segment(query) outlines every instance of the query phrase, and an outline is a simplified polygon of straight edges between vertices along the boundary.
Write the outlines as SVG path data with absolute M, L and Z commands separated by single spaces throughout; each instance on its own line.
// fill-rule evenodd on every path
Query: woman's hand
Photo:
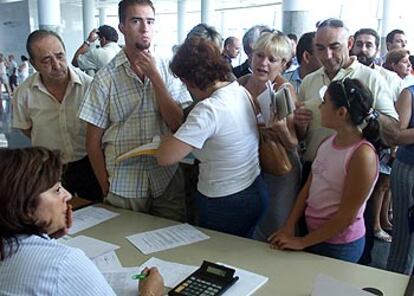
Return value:
M 65 227 L 51 234 L 49 234 L 49 236 L 56 239 L 68 234 L 69 229 L 72 225 L 73 220 L 72 219 L 72 213 L 73 213 L 71 204 L 67 203 L 66 218 L 66 223 Z
M 163 294 L 164 290 L 164 283 L 163 279 L 161 275 L 156 267 L 152 267 L 151 269 L 145 268 L 143 272 L 148 274 L 146 278 L 142 280 L 139 281 L 139 295 L 144 296 L 160 296 Z

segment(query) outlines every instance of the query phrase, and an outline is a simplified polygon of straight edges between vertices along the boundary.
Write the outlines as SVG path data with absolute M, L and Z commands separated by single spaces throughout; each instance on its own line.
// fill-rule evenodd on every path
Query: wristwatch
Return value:
M 84 43 L 88 46 L 90 46 L 91 43 L 87 40 L 85 40 Z

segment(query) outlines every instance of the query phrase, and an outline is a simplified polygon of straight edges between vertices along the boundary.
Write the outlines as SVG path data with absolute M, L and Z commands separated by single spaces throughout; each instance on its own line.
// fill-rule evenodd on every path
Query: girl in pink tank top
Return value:
M 370 91 L 366 88 L 356 79 L 345 78 L 345 79 L 331 82 L 324 95 L 320 107 L 322 126 L 336 130 L 336 135 L 330 137 L 321 143 L 312 166 L 312 171 L 306 183 L 300 193 L 286 223 L 280 230 L 273 233 L 268 239 L 272 248 L 295 250 L 301 250 L 305 249 L 318 254 L 348 261 L 357 262 L 363 252 L 365 241 L 365 227 L 363 217 L 365 204 L 373 189 L 379 173 L 378 159 L 375 147 L 379 139 L 379 132 L 378 113 L 372 109 L 373 99 Z M 308 231 L 307 235 L 300 237 L 295 235 L 295 227 L 302 215 L 305 215 Z

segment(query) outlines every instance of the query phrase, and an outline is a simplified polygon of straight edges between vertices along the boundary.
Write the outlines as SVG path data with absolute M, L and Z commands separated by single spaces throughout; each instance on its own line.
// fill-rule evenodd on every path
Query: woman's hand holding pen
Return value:
M 163 279 L 161 275 L 156 267 L 149 268 L 151 269 L 146 268 L 143 270 L 141 274 L 146 274 L 145 278 L 140 280 L 139 283 L 139 291 L 141 296 L 159 296 L 163 295 L 164 289 L 164 283 Z

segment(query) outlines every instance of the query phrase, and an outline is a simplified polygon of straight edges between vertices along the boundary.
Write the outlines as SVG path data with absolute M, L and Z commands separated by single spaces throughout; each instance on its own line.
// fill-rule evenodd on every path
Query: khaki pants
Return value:
M 171 180 L 165 191 L 162 195 L 157 197 L 137 198 L 125 198 L 116 194 L 109 192 L 105 199 L 105 202 L 116 207 L 145 213 L 165 218 L 183 222 L 186 221 L 185 191 L 184 186 L 184 178 L 181 170 L 177 168 L 177 172 Z

